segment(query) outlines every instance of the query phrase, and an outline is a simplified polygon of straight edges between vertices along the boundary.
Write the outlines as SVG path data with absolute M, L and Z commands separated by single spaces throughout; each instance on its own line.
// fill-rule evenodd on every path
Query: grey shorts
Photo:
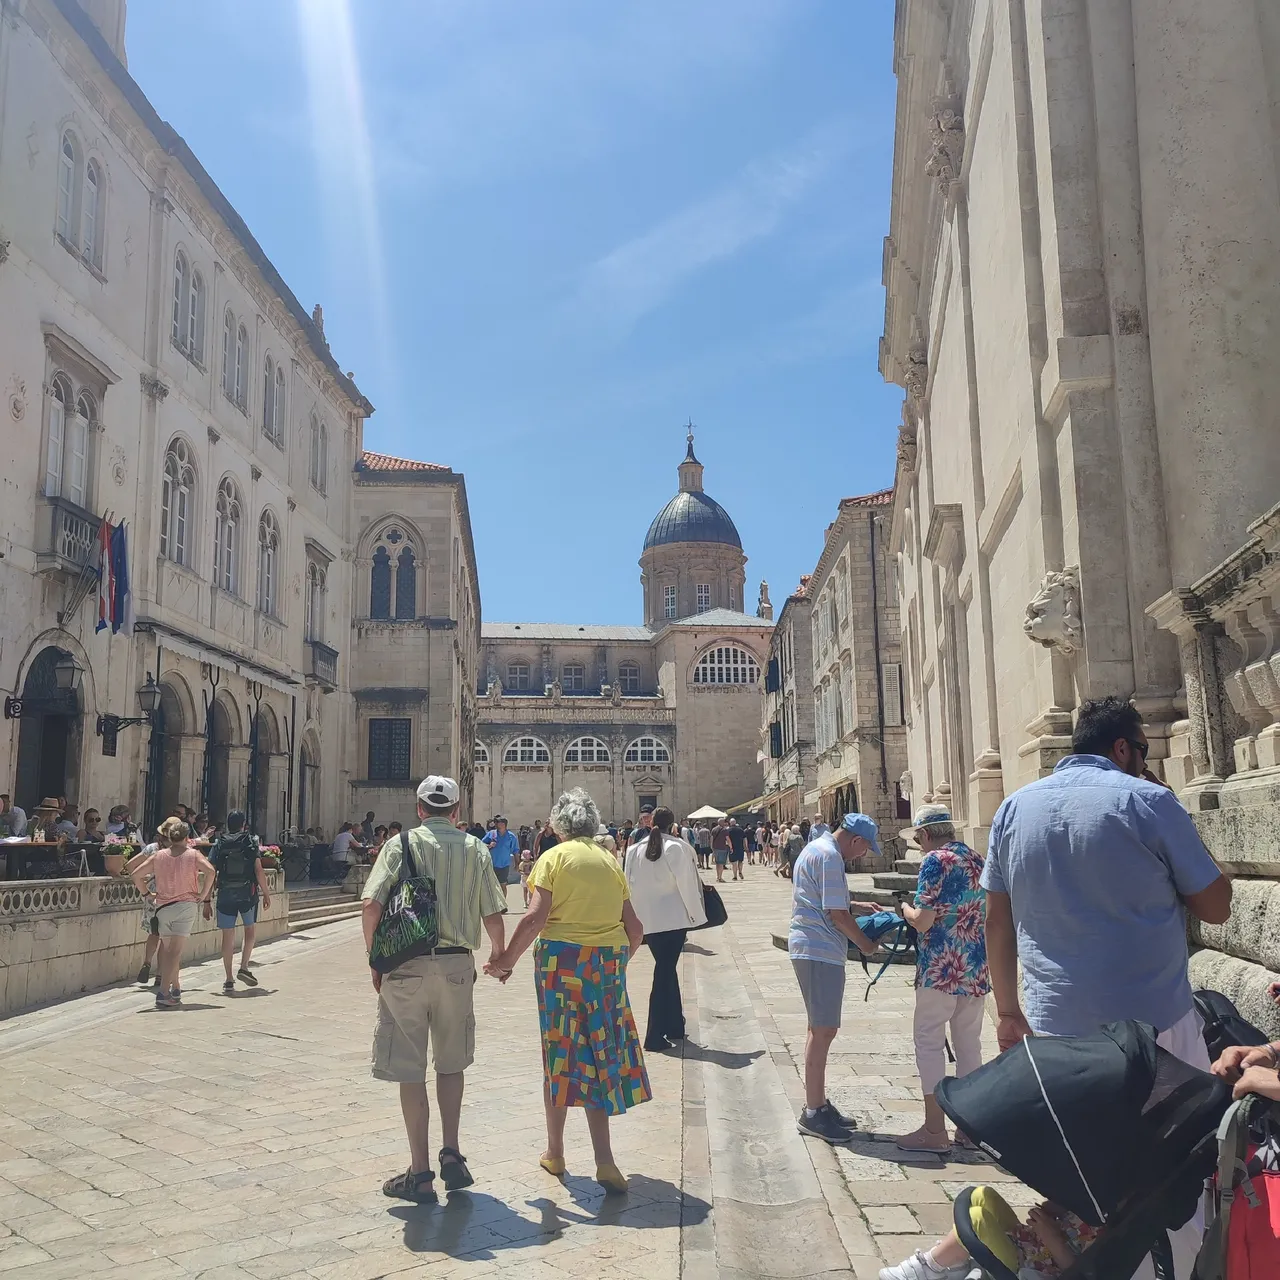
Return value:
M 796 974 L 804 1002 L 809 1026 L 837 1028 L 841 1026 L 842 1005 L 846 979 L 845 966 L 793 957 L 791 963 Z

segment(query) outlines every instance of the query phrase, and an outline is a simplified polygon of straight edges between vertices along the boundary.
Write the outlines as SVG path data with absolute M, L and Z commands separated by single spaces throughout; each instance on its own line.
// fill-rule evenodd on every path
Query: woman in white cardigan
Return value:
M 677 968 L 687 932 L 707 921 L 694 847 L 672 833 L 675 823 L 674 813 L 665 807 L 654 812 L 652 831 L 646 840 L 633 843 L 626 853 L 624 871 L 630 886 L 632 905 L 645 930 L 644 940 L 653 955 L 655 965 L 644 1048 L 651 1052 L 663 1052 L 685 1037 L 685 1024 Z

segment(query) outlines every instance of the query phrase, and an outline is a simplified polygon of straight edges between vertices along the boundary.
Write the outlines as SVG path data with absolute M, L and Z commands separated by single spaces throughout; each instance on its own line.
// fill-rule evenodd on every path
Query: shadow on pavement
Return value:
M 765 1054 L 765 1049 L 757 1049 L 747 1052 L 734 1052 L 714 1049 L 686 1040 L 683 1044 L 683 1057 L 695 1061 L 705 1062 L 731 1070 L 742 1069 Z
M 705 956 L 715 956 L 717 953 L 692 943 L 686 942 L 683 950 L 688 953 Z

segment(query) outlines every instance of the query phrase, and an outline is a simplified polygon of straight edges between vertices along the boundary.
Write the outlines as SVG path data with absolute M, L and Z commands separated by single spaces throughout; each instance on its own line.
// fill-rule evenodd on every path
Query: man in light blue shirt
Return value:
M 854 1124 L 831 1105 L 826 1093 L 825 1070 L 830 1048 L 840 1026 L 848 945 L 851 940 L 864 955 L 872 955 L 877 948 L 856 925 L 851 908 L 877 910 L 874 904 L 850 902 L 845 867 L 870 851 L 879 854 L 876 823 L 864 814 L 846 814 L 836 831 L 810 842 L 798 856 L 793 869 L 793 911 L 788 938 L 788 952 L 804 998 L 808 1024 L 804 1071 L 806 1103 L 798 1122 L 799 1131 L 835 1144 L 849 1140 Z
M 495 827 L 484 835 L 484 842 L 489 848 L 492 865 L 505 901 L 512 862 L 519 856 L 519 841 L 517 836 L 509 830 L 507 820 L 500 815 L 495 818 Z
M 1146 770 L 1147 741 L 1138 712 L 1123 699 L 1109 697 L 1081 704 L 1073 740 L 1073 754 L 1060 761 L 1052 774 L 1021 788 L 1003 802 L 993 821 L 981 884 L 987 891 L 987 947 L 1002 1051 L 1030 1034 L 1084 1035 L 1109 1022 L 1134 1018 L 1155 1026 L 1165 1047 L 1196 1066 L 1208 1067 L 1187 977 L 1186 911 L 1208 923 L 1223 923 L 1230 914 L 1231 888 L 1204 846 L 1189 815 L 1171 791 Z M 1017 961 L 1022 964 L 1027 1010 L 1019 1007 Z

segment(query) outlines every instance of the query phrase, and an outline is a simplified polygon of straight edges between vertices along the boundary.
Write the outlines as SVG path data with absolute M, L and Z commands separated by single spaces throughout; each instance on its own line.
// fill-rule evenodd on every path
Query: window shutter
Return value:
M 887 663 L 881 666 L 885 721 L 886 727 L 899 727 L 904 723 L 902 701 L 901 664 Z
M 781 723 L 774 721 L 770 726 L 771 752 L 771 757 L 775 759 L 782 757 L 782 738 Z
M 776 692 L 780 688 L 779 665 L 777 658 L 770 658 L 767 669 L 766 680 L 766 692 Z

